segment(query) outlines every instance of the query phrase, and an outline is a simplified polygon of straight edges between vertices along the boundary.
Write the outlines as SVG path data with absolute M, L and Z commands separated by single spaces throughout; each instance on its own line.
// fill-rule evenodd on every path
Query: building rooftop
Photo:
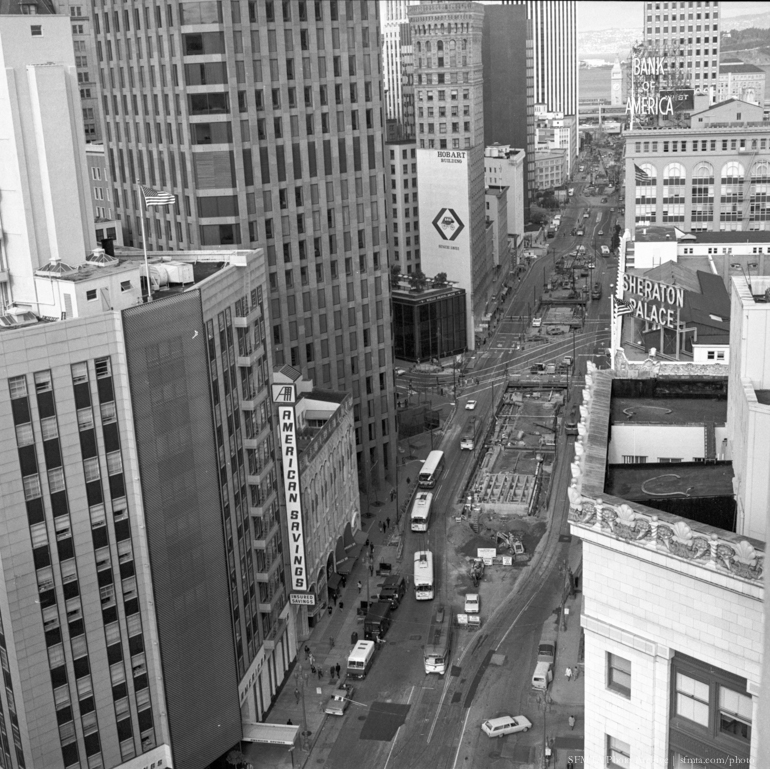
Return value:
M 634 236 L 635 242 L 653 242 L 676 241 L 676 233 L 675 228 L 670 226 L 652 225 L 651 226 L 637 225 Z
M 754 65 L 738 60 L 720 61 L 720 74 L 726 71 L 732 72 L 749 73 L 759 73 L 764 74 L 764 70 Z
M 32 15 L 53 14 L 57 13 L 53 0 L 0 0 L 0 16 L 11 15 Z M 34 14 L 30 14 L 29 11 L 22 11 L 22 5 L 26 8 L 32 6 L 36 9 Z
M 656 424 L 667 425 L 704 424 L 708 422 L 724 425 L 727 414 L 727 400 L 701 397 L 648 398 L 612 397 L 610 412 L 612 423 L 624 424 Z
M 499 198 L 503 196 L 505 192 L 510 187 L 506 186 L 500 186 L 488 185 L 485 190 L 485 194 L 489 195 L 493 195 Z
M 669 497 L 671 501 L 675 499 L 726 497 L 733 498 L 733 471 L 731 463 L 702 464 L 698 463 L 676 463 L 663 468 L 659 465 L 613 465 L 608 472 L 605 489 L 607 493 L 625 499 L 637 501 Z
M 770 122 L 762 121 L 753 121 L 749 122 L 711 123 L 702 126 L 684 127 L 652 127 L 643 129 L 629 130 L 624 133 L 625 139 L 648 138 L 652 135 L 677 138 L 681 136 L 691 136 L 695 134 L 743 134 L 747 133 L 765 134 L 770 133 Z M 757 105 L 747 103 L 747 107 L 753 107 Z M 634 152 L 628 156 L 635 156 Z M 647 157 L 652 156 L 647 153 Z
M 766 231 L 725 231 L 713 232 L 703 231 L 701 232 L 693 232 L 686 234 L 684 238 L 679 238 L 679 242 L 690 242 L 704 244 L 726 244 L 724 245 L 745 243 L 752 244 L 770 244 L 770 232 Z
M 755 395 L 757 400 L 760 404 L 770 406 L 770 390 L 755 390 Z

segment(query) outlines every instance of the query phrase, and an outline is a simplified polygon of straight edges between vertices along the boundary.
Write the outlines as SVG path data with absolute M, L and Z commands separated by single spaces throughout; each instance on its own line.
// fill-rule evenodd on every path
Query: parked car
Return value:
M 466 614 L 473 613 L 479 614 L 480 610 L 480 598 L 479 594 L 473 593 L 468 593 L 465 597 L 464 610 Z
M 602 197 L 601 200 L 602 203 L 604 203 L 608 202 L 608 199 L 606 197 Z
M 352 685 L 341 682 L 333 692 L 325 707 L 324 712 L 330 715 L 343 716 L 348 707 L 355 691 Z
M 530 374 L 539 374 L 545 370 L 544 364 L 540 363 L 536 363 L 530 367 Z
M 396 372 L 396 376 L 402 376 L 406 374 L 407 373 L 406 369 L 401 368 L 397 368 L 395 374 Z
M 578 229 L 577 234 L 578 236 L 582 236 L 584 235 L 584 231 L 581 227 L 580 229 Z
M 473 410 L 475 409 L 477 405 L 477 401 L 475 400 L 468 400 L 465 405 L 465 409 L 468 410 Z
M 506 734 L 510 734 L 527 731 L 531 728 L 532 724 L 530 720 L 523 716 L 518 716 L 514 717 L 508 716 L 502 716 L 484 721 L 481 726 L 482 730 L 486 734 L 491 738 L 496 737 L 501 737 Z
M 601 236 L 605 235 L 604 234 L 603 228 L 598 231 L 598 235 Z

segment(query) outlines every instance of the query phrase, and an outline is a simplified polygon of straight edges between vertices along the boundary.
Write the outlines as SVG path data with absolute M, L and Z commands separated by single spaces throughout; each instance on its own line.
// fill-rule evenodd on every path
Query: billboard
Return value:
M 291 384 L 273 384 L 273 402 L 278 406 L 278 427 L 280 435 L 283 475 L 287 520 L 291 585 L 293 591 L 307 592 L 309 585 L 307 559 L 304 544 L 304 537 L 299 469 L 299 454 L 296 438 L 296 415 L 295 411 L 296 395 L 295 386 Z
M 418 185 L 420 208 L 420 258 L 422 271 L 430 276 L 446 271 L 448 279 L 471 292 L 470 216 L 469 193 L 469 152 L 462 150 L 431 150 L 417 149 Z
M 679 310 L 684 307 L 684 288 L 670 285 L 624 273 L 622 279 L 624 292 L 633 317 L 671 329 L 676 329 L 679 319 Z

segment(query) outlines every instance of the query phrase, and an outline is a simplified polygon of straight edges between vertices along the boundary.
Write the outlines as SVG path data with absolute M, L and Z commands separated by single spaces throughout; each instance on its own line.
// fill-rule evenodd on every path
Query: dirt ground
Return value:
M 494 531 L 519 532 L 527 555 L 532 556 L 546 529 L 546 522 L 535 517 L 526 518 L 500 517 L 483 514 L 479 522 L 482 527 L 478 533 L 473 532 L 467 521 L 451 521 L 448 534 L 448 586 L 455 597 L 453 601 L 456 611 L 462 611 L 464 595 L 468 592 L 480 592 L 482 599 L 482 621 L 484 614 L 484 605 L 495 606 L 510 593 L 528 560 L 514 561 L 513 566 L 494 565 L 486 567 L 484 578 L 478 588 L 474 588 L 470 575 L 470 560 L 477 557 L 477 549 L 495 547 Z M 502 548 L 498 554 L 508 554 Z

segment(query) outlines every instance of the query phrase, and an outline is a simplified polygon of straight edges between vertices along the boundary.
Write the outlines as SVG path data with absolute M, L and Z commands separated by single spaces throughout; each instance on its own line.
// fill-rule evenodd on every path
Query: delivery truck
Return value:
M 532 680 L 532 688 L 538 690 L 546 690 L 553 677 L 553 669 L 555 662 L 558 633 L 558 623 L 550 618 L 543 627 L 540 640 L 538 647 L 538 653 L 535 671 Z
M 476 417 L 472 417 L 469 421 L 462 435 L 460 446 L 460 450 L 468 450 L 473 451 L 475 448 L 478 429 L 478 421 Z

